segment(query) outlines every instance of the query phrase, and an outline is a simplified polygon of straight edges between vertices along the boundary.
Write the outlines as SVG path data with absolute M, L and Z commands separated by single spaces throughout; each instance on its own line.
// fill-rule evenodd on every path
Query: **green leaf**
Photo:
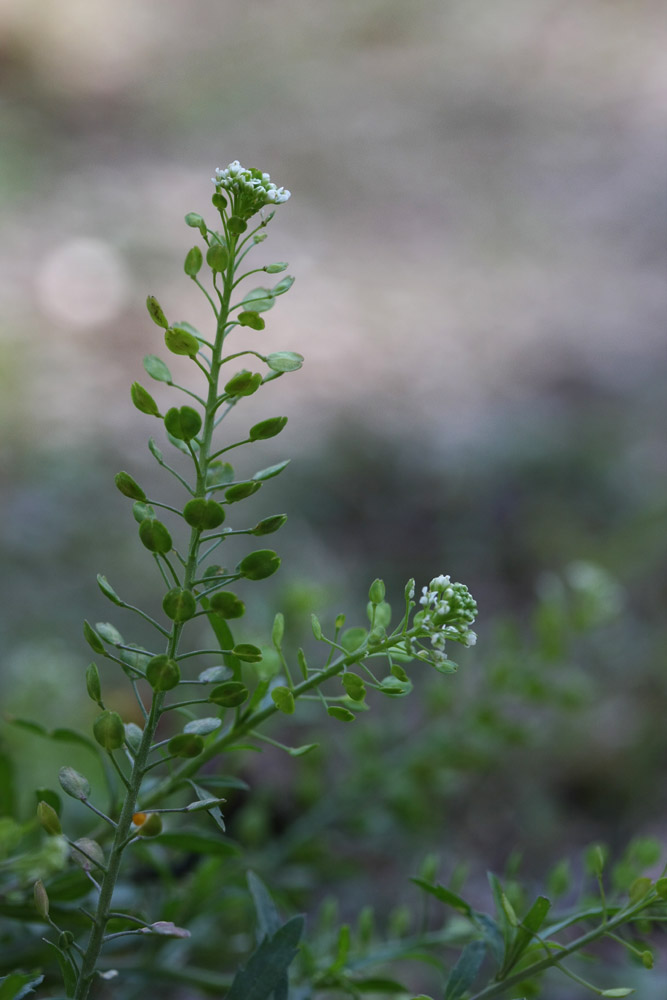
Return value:
M 54 942 L 44 938 L 43 940 L 46 945 L 50 947 L 56 952 L 56 956 L 61 972 L 66 992 L 68 997 L 73 997 L 76 988 L 77 980 L 77 973 L 72 961 L 67 954 L 58 947 Z
M 424 891 L 432 895 L 442 903 L 451 907 L 466 915 L 469 919 L 473 919 L 473 911 L 470 905 L 461 897 L 452 891 L 439 884 L 433 885 L 420 878 L 414 877 L 410 880 Z
M 343 722 L 353 722 L 355 719 L 355 715 L 347 709 L 341 706 L 332 706 L 327 709 L 328 715 L 337 720 Z
M 342 635 L 339 642 L 348 653 L 352 653 L 361 647 L 366 639 L 367 635 L 367 630 L 360 627 L 354 627 L 346 630 Z
M 251 441 L 266 440 L 278 435 L 284 428 L 289 419 L 286 416 L 280 417 L 269 418 L 254 425 L 250 428 L 249 437 Z
M 302 367 L 304 360 L 303 356 L 295 352 L 284 351 L 269 354 L 266 358 L 266 362 L 273 371 L 282 373 L 296 371 Z
M 217 717 L 206 717 L 192 720 L 187 723 L 184 727 L 184 733 L 193 734 L 201 736 L 207 735 L 219 728 L 222 724 L 222 720 Z
M 400 994 L 404 996 L 408 991 L 406 986 L 395 980 L 382 977 L 369 977 L 371 978 L 357 979 L 353 981 L 355 990 L 361 993 L 393 994 Z M 429 998 L 422 996 L 421 1000 L 429 1000 Z M 415 998 L 415 1000 L 420 1000 L 420 998 Z
M 241 669 L 241 662 L 230 652 L 234 645 L 234 640 L 229 626 L 226 621 L 214 612 L 207 612 L 207 618 L 222 652 L 222 658 L 225 666 L 231 670 L 236 680 L 240 677 Z M 203 604 L 206 599 L 202 599 L 202 606 Z
M 131 398 L 134 405 L 139 411 L 152 416 L 160 416 L 160 412 L 157 403 L 147 390 L 139 383 L 135 381 L 131 387 Z
M 290 462 L 290 459 L 288 459 L 259 471 L 253 475 L 252 479 L 256 481 L 264 481 L 279 475 L 287 466 Z
M 199 342 L 196 337 L 187 331 L 181 328 L 171 327 L 166 330 L 164 338 L 167 349 L 177 355 L 195 357 L 199 350 Z
M 146 301 L 146 305 L 149 313 L 155 324 L 167 330 L 169 325 L 164 313 L 159 303 L 155 297 L 149 295 Z
M 281 927 L 280 917 L 266 886 L 254 872 L 248 870 L 246 878 L 254 904 L 257 920 L 257 941 L 258 945 L 265 938 L 273 936 Z
M 161 846 L 185 853 L 193 853 L 214 856 L 228 856 L 239 852 L 238 846 L 233 842 L 218 835 L 213 836 L 196 832 L 183 831 L 173 832 L 169 831 L 161 834 L 159 842 Z
M 293 918 L 284 925 L 272 936 L 265 938 L 250 958 L 244 968 L 238 971 L 224 1000 L 268 1000 L 285 975 L 297 952 L 298 945 L 302 935 L 304 926 L 304 917 L 298 916 Z
M 486 952 L 486 943 L 482 941 L 473 941 L 466 946 L 459 960 L 450 975 L 447 983 L 444 1000 L 460 1000 L 478 975 L 484 960 Z
M 18 972 L 15 972 L 0 978 L 0 1000 L 22 1000 L 30 994 L 34 992 L 34 988 L 42 983 L 44 976 L 33 973 L 26 974 Z
M 279 686 L 272 689 L 271 694 L 271 698 L 278 709 L 283 713 L 289 715 L 293 714 L 295 710 L 295 702 L 293 694 L 290 689 L 284 686 Z
M 547 916 L 552 903 L 545 897 L 539 896 L 532 905 L 523 919 L 501 970 L 502 974 L 506 975 L 517 963 L 528 946 L 535 940 L 534 935 L 539 930 Z
M 255 330 L 263 330 L 265 327 L 265 320 L 255 311 L 246 310 L 239 312 L 237 317 L 238 323 L 242 326 L 249 327 Z
M 172 383 L 172 376 L 170 371 L 166 364 L 158 357 L 154 355 L 146 355 L 143 360 L 143 366 L 147 374 L 156 381 L 167 383 Z
M 16 800 L 16 790 L 14 764 L 9 755 L 0 751 L 0 817 L 15 816 Z
M 281 562 L 280 557 L 272 550 L 258 550 L 244 557 L 237 567 L 237 571 L 244 577 L 251 580 L 262 580 L 274 574 L 280 566 Z

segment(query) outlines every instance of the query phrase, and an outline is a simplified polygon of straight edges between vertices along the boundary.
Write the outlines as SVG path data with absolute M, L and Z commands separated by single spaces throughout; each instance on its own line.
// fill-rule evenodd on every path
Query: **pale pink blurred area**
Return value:
M 140 356 L 164 349 L 142 305 L 147 293 L 156 294 L 171 317 L 208 324 L 207 305 L 182 273 L 182 259 L 198 234 L 181 221 L 188 210 L 211 215 L 211 171 L 235 158 L 266 170 L 294 196 L 277 211 L 268 240 L 255 254 L 257 264 L 286 259 L 298 283 L 270 315 L 256 346 L 300 351 L 307 359 L 303 372 L 280 380 L 281 402 L 300 438 L 313 445 L 338 413 L 353 414 L 387 437 L 407 428 L 429 438 L 465 441 L 496 433 L 498 420 L 522 406 L 539 408 L 551 385 L 574 377 L 627 393 L 665 367 L 667 79 L 667 19 L 662 2 L 519 0 L 435 0 L 281 4 L 108 0 L 2 0 L 0 18 L 4 164 L 0 177 L 4 232 L 0 253 L 1 339 L 8 389 L 3 396 L 10 439 L 56 443 L 140 433 L 140 417 L 126 403 L 127 381 L 141 376 Z

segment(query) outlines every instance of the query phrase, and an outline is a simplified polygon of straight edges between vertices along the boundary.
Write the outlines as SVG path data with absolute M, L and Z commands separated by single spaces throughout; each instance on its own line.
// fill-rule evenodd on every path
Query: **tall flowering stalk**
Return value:
M 270 514 L 251 526 L 238 526 L 237 510 L 289 464 L 285 460 L 247 476 L 237 474 L 227 458 L 233 450 L 275 437 L 286 427 L 287 416 L 271 416 L 253 424 L 240 440 L 218 440 L 217 429 L 228 413 L 270 381 L 302 368 L 302 356 L 286 349 L 263 354 L 256 345 L 271 307 L 294 284 L 292 276 L 242 294 L 238 286 L 253 274 L 277 275 L 288 267 L 281 262 L 245 270 L 245 258 L 264 241 L 276 207 L 289 199 L 290 192 L 272 183 L 268 174 L 233 163 L 215 170 L 213 204 L 219 215 L 219 228 L 211 228 L 199 213 L 187 214 L 186 224 L 199 232 L 203 243 L 188 250 L 183 269 L 207 299 L 216 324 L 210 340 L 186 322 L 171 323 L 156 298 L 149 296 L 146 306 L 170 353 L 190 359 L 203 378 L 202 395 L 176 383 L 164 359 L 150 353 L 144 359 L 145 372 L 155 381 L 188 397 L 185 403 L 166 409 L 137 381 L 130 391 L 135 407 L 161 423 L 167 445 L 191 460 L 189 479 L 172 466 L 152 437 L 148 448 L 159 465 L 177 480 L 185 496 L 178 507 L 150 498 L 130 472 L 119 472 L 115 481 L 120 492 L 132 501 L 139 539 L 156 562 L 164 616 L 160 621 L 120 596 L 104 576 L 97 577 L 100 589 L 110 602 L 149 623 L 155 634 L 154 648 L 148 650 L 127 641 L 112 623 L 84 624 L 84 636 L 96 655 L 121 668 L 134 692 L 143 725 L 127 722 L 104 702 L 102 675 L 94 662 L 86 672 L 87 692 L 101 710 L 92 728 L 95 739 L 110 766 L 116 804 L 108 816 L 92 801 L 89 781 L 69 766 L 60 771 L 61 790 L 92 810 L 105 832 L 73 842 L 64 835 L 56 807 L 41 801 L 37 816 L 47 834 L 61 839 L 90 880 L 92 903 L 84 908 L 90 922 L 89 935 L 81 942 L 49 917 L 48 888 L 40 881 L 35 888 L 35 908 L 57 933 L 56 949 L 68 997 L 87 1000 L 97 975 L 112 976 L 100 968 L 106 942 L 125 936 L 165 935 L 185 938 L 190 932 L 158 917 L 151 923 L 115 908 L 114 895 L 126 853 L 143 837 L 160 838 L 164 813 L 206 812 L 223 831 L 222 799 L 206 789 L 206 777 L 192 781 L 204 764 L 247 736 L 262 741 L 261 725 L 277 713 L 293 714 L 299 699 L 314 691 L 329 715 L 343 722 L 353 722 L 370 689 L 395 697 L 407 694 L 412 685 L 405 666 L 416 658 L 447 674 L 457 666 L 444 655 L 447 638 L 470 646 L 476 606 L 466 587 L 439 576 L 424 588 L 423 608 L 415 614 L 414 581 L 407 583 L 403 615 L 394 627 L 382 580 L 370 586 L 367 629 L 344 629 L 344 616 L 337 617 L 333 637 L 327 638 L 318 619 L 313 615 L 313 634 L 327 648 L 322 662 L 311 666 L 301 651 L 295 664 L 288 664 L 282 650 L 283 617 L 277 614 L 271 636 L 281 664 L 279 675 L 268 678 L 255 670 L 263 655 L 257 645 L 235 639 L 231 629 L 245 614 L 245 603 L 232 587 L 238 582 L 265 580 L 279 569 L 281 559 L 272 548 L 253 548 L 232 569 L 213 562 L 229 537 L 243 534 L 254 540 L 277 532 L 286 520 L 284 513 Z M 187 645 L 194 621 L 207 618 L 216 645 L 199 649 Z M 290 961 L 301 930 L 295 925 L 281 946 L 284 965 Z M 249 330 L 253 341 L 226 354 L 230 336 L 241 329 Z M 242 357 L 259 370 L 230 370 L 228 366 Z M 173 736 L 174 721 L 185 713 L 189 721 Z M 242 978 L 228 996 L 242 996 Z M 311 748 L 284 748 L 297 755 Z M 206 262 L 209 280 L 200 279 Z M 121 930 L 108 931 L 111 919 Z

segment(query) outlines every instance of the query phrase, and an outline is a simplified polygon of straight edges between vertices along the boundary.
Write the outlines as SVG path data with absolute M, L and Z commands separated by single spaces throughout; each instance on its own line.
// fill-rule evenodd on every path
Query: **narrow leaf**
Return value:
M 486 944 L 482 941 L 474 941 L 466 946 L 459 960 L 450 975 L 447 983 L 444 1000 L 459 1000 L 473 983 L 484 961 L 486 950 Z

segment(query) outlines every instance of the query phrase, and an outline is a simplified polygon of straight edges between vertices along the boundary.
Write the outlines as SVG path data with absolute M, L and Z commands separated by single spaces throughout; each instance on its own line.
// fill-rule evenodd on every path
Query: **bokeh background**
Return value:
M 1 160 L 0 331 L 2 642 L 0 692 L 5 712 L 71 726 L 94 711 L 79 695 L 87 657 L 79 622 L 110 617 L 93 580 L 97 571 L 150 605 L 155 582 L 112 474 L 124 467 L 157 492 L 166 486 L 145 448 L 151 421 L 130 406 L 128 384 L 144 376 L 140 358 L 162 346 L 142 303 L 155 293 L 167 311 L 206 329 L 206 305 L 181 272 L 194 233 L 181 221 L 187 211 L 209 212 L 212 170 L 234 159 L 261 167 L 294 195 L 276 214 L 261 263 L 287 259 L 298 283 L 272 313 L 258 346 L 301 351 L 307 364 L 247 404 L 254 419 L 286 412 L 291 421 L 256 466 L 292 456 L 291 469 L 263 489 L 257 512 L 289 511 L 290 521 L 276 541 L 285 561 L 280 576 L 255 588 L 254 640 L 266 633 L 276 606 L 285 611 L 292 645 L 306 643 L 309 611 L 362 621 L 368 583 L 380 574 L 397 604 L 406 578 L 448 573 L 467 582 L 480 602 L 479 644 L 455 679 L 425 679 L 411 702 L 387 702 L 358 724 L 355 747 L 317 716 L 302 725 L 303 742 L 316 728 L 336 753 L 296 761 L 269 754 L 246 773 L 257 793 L 233 802 L 233 830 L 294 903 L 312 911 L 330 889 L 347 915 L 371 900 L 391 908 L 410 896 L 405 883 L 428 851 L 440 851 L 443 877 L 464 859 L 481 885 L 486 867 L 502 870 L 515 847 L 536 879 L 558 856 L 599 837 L 618 849 L 634 832 L 665 839 L 665 656 L 667 424 L 666 271 L 667 22 L 661 0 L 363 0 L 214 3 L 210 0 L 1 0 L 0 9 Z M 3 741 L 20 758 L 27 804 L 35 782 L 53 785 L 61 759 L 23 733 L 4 726 Z

